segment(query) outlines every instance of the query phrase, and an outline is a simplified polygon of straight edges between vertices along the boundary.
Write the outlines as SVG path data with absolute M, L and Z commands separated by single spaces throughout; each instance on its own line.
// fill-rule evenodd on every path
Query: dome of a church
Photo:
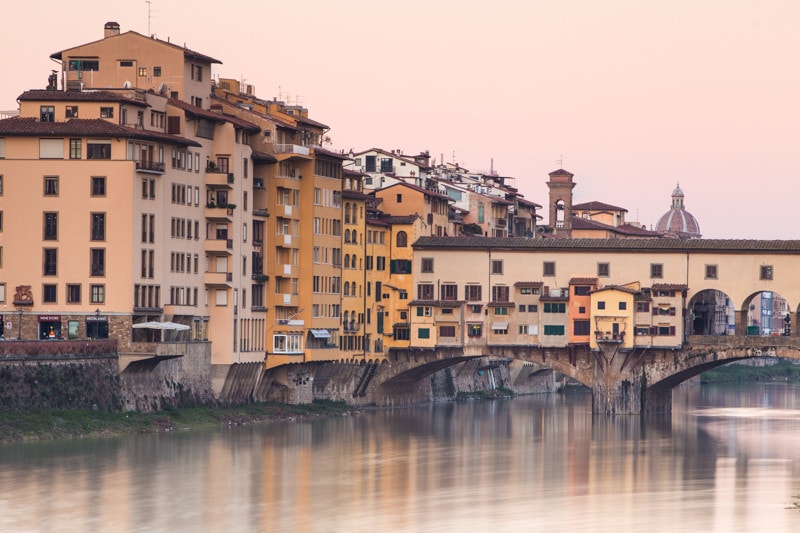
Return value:
M 684 194 L 678 183 L 672 194 L 672 205 L 669 211 L 662 215 L 655 227 L 655 231 L 667 237 L 688 238 L 700 238 L 701 234 L 699 224 L 696 219 L 692 214 L 685 210 L 684 203 Z

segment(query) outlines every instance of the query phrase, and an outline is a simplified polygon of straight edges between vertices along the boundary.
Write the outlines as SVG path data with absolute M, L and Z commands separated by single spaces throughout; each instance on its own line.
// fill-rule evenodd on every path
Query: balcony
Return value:
M 252 212 L 253 216 L 261 217 L 264 218 L 268 218 L 269 216 L 269 211 L 266 209 L 254 209 Z
M 210 219 L 225 220 L 230 221 L 232 216 L 233 210 L 229 210 L 226 205 L 221 206 L 211 203 L 205 207 L 204 214 L 205 218 Z
M 234 181 L 234 177 L 233 173 L 229 173 L 207 172 L 205 179 L 205 185 L 220 188 L 232 188 Z
M 281 234 L 277 235 L 277 245 L 283 247 L 291 247 L 292 245 L 292 236 L 288 234 L 280 235 Z
M 625 334 L 624 332 L 615 333 L 599 331 L 595 331 L 595 337 L 597 342 L 610 343 L 615 344 L 623 343 Z
M 253 185 L 254 189 L 265 189 L 265 183 L 263 178 L 254 178 L 253 181 Z
M 220 238 L 222 239 L 207 239 L 205 242 L 205 251 L 210 253 L 223 254 L 227 255 L 232 253 L 233 245 L 233 239 Z
M 274 154 L 280 159 L 286 159 L 286 157 L 281 158 L 280 155 L 299 156 L 303 156 L 310 157 L 310 151 L 308 147 L 298 145 L 294 144 L 276 144 L 274 147 Z
M 343 323 L 343 332 L 348 333 L 356 333 L 360 331 L 361 325 L 360 323 L 352 322 L 346 322 L 348 323 Z
M 161 162 L 143 161 L 136 161 L 135 163 L 137 171 L 142 173 L 163 174 L 165 171 L 165 163 Z
M 204 283 L 206 286 L 227 287 L 232 283 L 233 279 L 233 274 L 229 272 L 204 272 Z

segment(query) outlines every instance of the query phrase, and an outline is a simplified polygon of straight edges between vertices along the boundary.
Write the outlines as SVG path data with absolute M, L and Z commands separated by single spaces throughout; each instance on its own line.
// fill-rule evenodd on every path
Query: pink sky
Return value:
M 309 108 L 311 117 L 330 126 L 335 149 L 399 148 L 408 153 L 423 151 L 474 170 L 488 170 L 493 159 L 495 171 L 516 178 L 516 185 L 529 200 L 547 205 L 547 174 L 562 165 L 576 175 L 575 202 L 598 200 L 629 209 L 628 218 L 651 227 L 670 206 L 670 192 L 680 181 L 687 210 L 697 217 L 705 238 L 800 239 L 794 220 L 800 183 L 800 1 L 681 0 L 669 2 L 606 0 L 381 1 L 363 0 L 222 3 L 203 0 L 151 0 L 150 33 L 221 60 L 214 74 L 246 80 L 263 99 L 275 96 Z M 71 3 L 34 0 L 2 8 L 0 110 L 16 109 L 16 97 L 27 88 L 43 88 L 53 64 L 50 53 L 103 37 L 103 23 L 114 20 L 126 31 L 148 32 L 148 5 L 145 1 L 81 0 Z

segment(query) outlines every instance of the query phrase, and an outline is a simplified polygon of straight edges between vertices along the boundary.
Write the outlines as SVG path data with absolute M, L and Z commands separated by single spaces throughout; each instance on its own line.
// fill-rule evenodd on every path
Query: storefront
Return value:
M 53 339 L 62 339 L 61 315 L 38 315 L 38 321 L 39 327 L 38 338 L 42 340 Z
M 90 339 L 107 339 L 109 334 L 108 317 L 97 315 L 86 317 L 86 336 Z

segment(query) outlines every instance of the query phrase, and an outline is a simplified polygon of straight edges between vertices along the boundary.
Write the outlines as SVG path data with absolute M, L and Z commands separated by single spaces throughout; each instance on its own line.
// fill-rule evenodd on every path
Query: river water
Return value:
M 675 390 L 673 415 L 657 417 L 619 416 L 610 418 L 591 415 L 591 398 L 585 394 L 540 395 L 483 403 L 441 403 L 419 408 L 369 411 L 350 417 L 205 431 L 0 446 L 0 531 L 74 532 L 139 531 L 246 532 L 515 532 L 519 531 L 612 532 L 800 532 L 800 511 L 791 509 L 794 495 L 800 495 L 800 385 L 757 384 L 742 386 L 694 386 Z

